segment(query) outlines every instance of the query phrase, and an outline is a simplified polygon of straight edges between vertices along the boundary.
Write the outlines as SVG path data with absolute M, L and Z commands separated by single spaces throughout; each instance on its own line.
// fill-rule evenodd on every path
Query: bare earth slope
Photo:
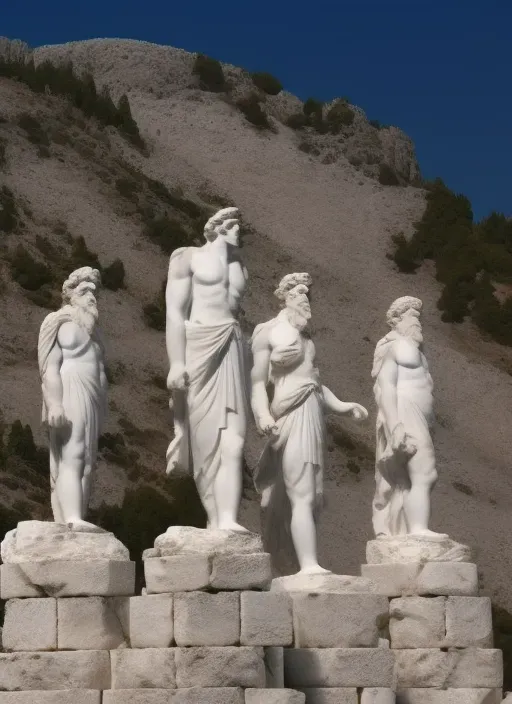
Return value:
M 501 369 L 509 358 L 508 351 L 481 341 L 472 328 L 443 325 L 435 306 L 439 288 L 427 268 L 411 278 L 397 273 L 386 256 L 390 235 L 401 230 L 408 234 L 425 207 L 423 191 L 412 187 L 384 187 L 354 168 L 342 153 L 333 164 L 325 164 L 299 150 L 297 134 L 276 120 L 276 133 L 256 131 L 234 107 L 218 96 L 194 89 L 191 74 L 193 55 L 177 50 L 124 40 L 97 40 L 35 50 L 35 60 L 71 58 L 77 69 L 91 69 L 99 85 L 109 84 L 115 98 L 127 91 L 134 117 L 150 147 L 150 156 L 142 157 L 111 136 L 116 149 L 137 168 L 171 187 L 179 183 L 188 194 L 218 194 L 240 207 L 249 231 L 243 249 L 251 280 L 244 310 L 250 327 L 276 313 L 272 292 L 279 277 L 293 270 L 308 271 L 314 276 L 313 310 L 319 365 L 325 382 L 344 399 L 360 401 L 370 409 L 370 423 L 363 429 L 333 420 L 325 491 L 328 503 L 320 528 L 321 557 L 325 566 L 342 573 L 356 573 L 364 559 L 365 542 L 371 537 L 372 466 L 374 411 L 370 373 L 375 342 L 385 332 L 384 315 L 390 301 L 403 294 L 417 295 L 424 300 L 427 349 L 436 388 L 438 423 L 436 442 L 440 479 L 435 494 L 433 527 L 475 547 L 486 590 L 505 606 L 511 607 L 509 537 L 512 527 L 512 481 L 509 475 L 509 421 L 512 411 L 511 376 Z M 163 335 L 144 326 L 139 307 L 154 296 L 166 271 L 166 258 L 141 236 L 137 218 L 116 205 L 97 176 L 66 147 L 59 158 L 38 159 L 31 147 L 11 135 L 9 166 L 0 176 L 31 207 L 37 228 L 45 228 L 44 221 L 65 220 L 74 236 L 82 234 L 103 262 L 120 255 L 127 270 L 127 292 L 105 293 L 102 302 L 103 325 L 110 341 L 112 359 L 123 362 L 130 372 L 113 389 L 114 412 L 111 421 L 113 428 L 120 413 L 140 426 L 166 430 L 170 419 L 162 393 L 160 406 L 150 399 L 149 377 L 167 372 Z M 0 384 L 4 410 L 37 428 L 40 399 L 34 350 L 38 327 L 46 311 L 25 302 L 11 283 L 1 305 L 3 371 Z M 52 99 L 37 98 L 9 81 L 0 82 L 1 113 L 51 109 Z M 120 489 L 111 500 L 118 500 L 126 483 L 118 471 L 103 467 L 98 474 L 102 493 L 112 484 Z M 297 110 L 297 99 L 287 95 L 269 99 L 269 114 Z M 246 499 L 241 520 L 254 529 L 258 526 L 258 503 Z M 249 465 L 255 461 L 262 442 L 251 436 L 248 451 Z M 15 327 L 7 325 L 15 303 L 20 314 Z

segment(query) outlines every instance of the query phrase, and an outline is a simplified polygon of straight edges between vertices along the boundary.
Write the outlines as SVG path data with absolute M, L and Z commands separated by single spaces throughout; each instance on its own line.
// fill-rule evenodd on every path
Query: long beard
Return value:
M 411 327 L 406 329 L 403 333 L 405 337 L 415 344 L 420 348 L 422 347 L 423 343 L 423 337 L 422 330 L 415 327 Z
M 302 311 L 297 308 L 287 307 L 287 316 L 289 321 L 291 325 L 300 331 L 304 330 L 308 325 L 311 314 L 310 312 Z
M 77 306 L 73 306 L 73 320 L 91 336 L 98 321 L 98 310 L 96 306 L 83 307 Z

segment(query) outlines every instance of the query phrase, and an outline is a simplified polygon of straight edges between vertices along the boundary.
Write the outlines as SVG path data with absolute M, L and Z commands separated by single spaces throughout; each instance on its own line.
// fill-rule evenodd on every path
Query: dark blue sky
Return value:
M 429 178 L 440 176 L 451 188 L 470 197 L 477 219 L 494 209 L 512 216 L 512 0 L 361 0 L 301 3 L 284 0 L 249 2 L 242 0 L 148 0 L 144 3 L 133 0 L 88 0 L 82 4 L 68 0 L 0 0 L 0 35 L 23 39 L 33 46 L 99 37 L 135 38 L 201 52 L 245 68 L 273 72 L 287 89 L 304 99 L 310 96 L 325 100 L 344 95 L 367 112 L 368 117 L 399 126 L 414 139 L 423 175 Z

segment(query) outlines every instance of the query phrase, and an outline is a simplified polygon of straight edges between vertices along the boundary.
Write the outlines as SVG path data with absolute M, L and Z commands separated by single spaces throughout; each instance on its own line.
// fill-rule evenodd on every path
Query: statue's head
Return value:
M 223 237 L 227 244 L 237 247 L 239 246 L 239 238 L 240 230 L 238 217 L 239 209 L 235 207 L 229 207 L 217 211 L 207 222 L 204 228 L 204 234 L 206 239 L 210 242 L 214 241 L 219 237 Z
M 389 326 L 400 334 L 411 339 L 419 344 L 423 343 L 423 337 L 420 319 L 422 308 L 422 301 L 417 298 L 409 296 L 405 296 L 397 299 L 393 302 L 388 311 L 386 317 Z
M 290 320 L 293 324 L 300 328 L 304 328 L 311 317 L 311 310 L 309 298 L 309 290 L 312 284 L 312 277 L 307 273 L 293 273 L 283 277 L 274 293 L 281 303 L 288 311 Z
M 99 271 L 90 267 L 83 267 L 72 272 L 62 287 L 62 295 L 63 305 L 71 305 L 76 321 L 91 333 L 98 319 L 98 311 L 96 298 L 96 294 L 101 284 L 101 279 Z

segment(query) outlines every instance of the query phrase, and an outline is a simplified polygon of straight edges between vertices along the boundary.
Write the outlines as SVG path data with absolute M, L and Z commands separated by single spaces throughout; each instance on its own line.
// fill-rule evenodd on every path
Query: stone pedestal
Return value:
M 389 597 L 389 634 L 390 650 L 394 656 L 397 704 L 499 704 L 502 700 L 502 652 L 493 649 L 491 603 L 489 597 L 478 597 L 477 566 L 471 562 L 471 549 L 444 536 L 432 537 L 399 536 L 369 541 L 367 545 L 367 564 L 362 566 L 360 574 L 372 580 L 377 591 Z

